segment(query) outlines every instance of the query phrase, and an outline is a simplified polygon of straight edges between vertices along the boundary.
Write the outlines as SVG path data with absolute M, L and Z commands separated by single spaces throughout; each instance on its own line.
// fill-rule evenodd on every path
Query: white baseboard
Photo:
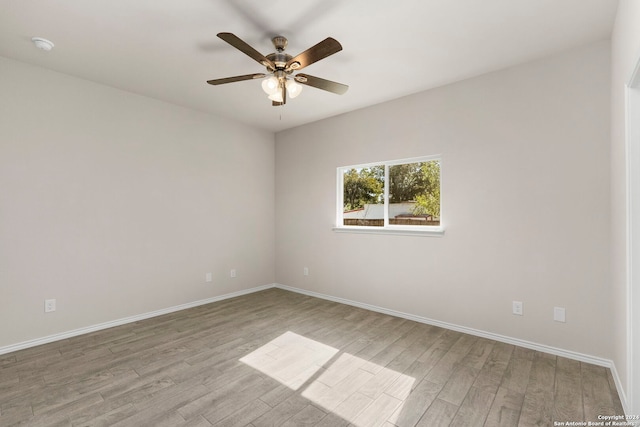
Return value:
M 612 375 L 625 413 L 628 413 L 626 398 L 618 373 L 612 360 L 607 359 L 537 343 L 471 328 L 402 312 L 342 298 L 328 295 L 293 287 L 275 283 L 274 287 L 281 289 L 298 293 L 335 302 L 353 306 L 414 321 L 489 339 L 555 355 L 611 369 Z
M 0 348 L 0 355 L 65 339 L 92 332 L 130 323 L 174 312 L 228 299 L 272 288 L 277 288 L 339 303 L 357 307 L 385 314 L 464 333 L 548 353 L 567 358 L 608 368 L 610 369 L 624 409 L 628 413 L 626 398 L 615 364 L 610 360 L 519 339 L 470 328 L 385 308 L 293 287 L 274 283 L 209 298 L 128 317 L 31 340 L 25 341 Z
M 621 402 L 625 414 L 629 415 L 630 411 L 627 402 L 627 397 L 623 387 L 617 370 L 615 365 L 612 360 L 610 368 Z M 636 421 L 636 425 L 640 425 Z
M 0 355 L 28 348 L 61 340 L 88 333 L 138 321 L 170 313 L 195 307 L 232 298 L 264 290 L 273 288 L 275 284 L 269 284 L 218 296 L 179 305 L 141 314 L 102 323 L 44 337 L 26 341 L 4 347 L 0 347 Z

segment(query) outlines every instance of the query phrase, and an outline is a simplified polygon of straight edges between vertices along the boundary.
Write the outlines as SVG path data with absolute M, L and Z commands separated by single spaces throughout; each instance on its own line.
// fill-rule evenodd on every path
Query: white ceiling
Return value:
M 262 129 L 278 131 L 541 57 L 610 37 L 618 0 L 303 0 L 299 1 L 265 0 L 0 0 L 0 55 L 171 103 L 235 119 Z M 293 56 L 331 35 L 343 45 L 342 51 L 304 69 L 304 73 L 350 85 L 349 91 L 341 96 L 309 87 L 283 107 L 273 107 L 260 88 L 260 81 L 246 81 L 217 86 L 206 85 L 206 80 L 265 71 L 262 66 L 217 37 L 217 32 L 232 32 L 265 55 L 274 51 L 270 38 L 280 33 L 289 39 L 288 53 Z M 48 53 L 35 48 L 30 40 L 35 35 L 55 42 L 55 49 Z

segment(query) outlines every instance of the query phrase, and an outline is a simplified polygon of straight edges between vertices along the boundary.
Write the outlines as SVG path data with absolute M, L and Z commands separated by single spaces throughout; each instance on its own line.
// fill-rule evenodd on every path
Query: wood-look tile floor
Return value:
M 619 415 L 623 412 L 610 372 L 604 368 L 461 333 L 277 289 L 272 289 L 0 356 L 0 425 L 57 426 L 341 426 L 552 426 L 554 421 L 596 421 L 599 415 Z

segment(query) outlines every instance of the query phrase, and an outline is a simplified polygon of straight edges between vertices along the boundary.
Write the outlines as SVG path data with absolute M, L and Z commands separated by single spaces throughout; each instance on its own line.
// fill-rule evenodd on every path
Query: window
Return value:
M 385 231 L 434 232 L 441 233 L 440 172 L 440 158 L 431 156 L 417 158 L 391 161 L 369 164 L 339 167 L 337 171 L 337 187 L 338 200 L 336 230 Z

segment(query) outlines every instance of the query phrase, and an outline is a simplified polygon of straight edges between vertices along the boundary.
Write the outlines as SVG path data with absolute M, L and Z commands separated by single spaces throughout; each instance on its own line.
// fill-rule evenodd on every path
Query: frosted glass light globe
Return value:
M 269 99 L 276 102 L 283 102 L 282 92 L 280 91 L 278 91 L 268 96 Z
M 287 80 L 285 84 L 288 93 L 290 98 L 295 98 L 301 93 L 302 89 L 302 85 L 301 85 L 297 83 L 293 80 Z
M 278 89 L 279 84 L 278 79 L 273 76 L 262 81 L 262 88 L 269 96 L 279 90 Z

